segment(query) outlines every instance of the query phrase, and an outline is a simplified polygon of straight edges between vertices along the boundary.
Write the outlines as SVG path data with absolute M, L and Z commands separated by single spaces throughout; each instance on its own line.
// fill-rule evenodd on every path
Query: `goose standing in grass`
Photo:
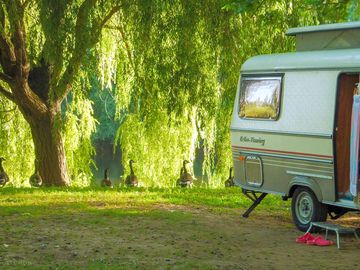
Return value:
M 5 158 L 1 157 L 0 158 L 0 187 L 4 186 L 9 180 L 9 178 L 5 171 L 4 170 L 2 163 L 4 160 L 5 162 Z
M 126 185 L 132 187 L 137 187 L 138 185 L 138 179 L 134 172 L 133 167 L 133 165 L 132 164 L 136 162 L 132 160 L 129 161 L 130 171 L 130 175 L 127 176 L 125 182 Z
M 232 176 L 233 167 L 231 167 L 229 171 L 229 177 L 225 182 L 225 187 L 230 187 L 234 186 L 234 176 Z
M 183 162 L 182 172 L 183 172 L 180 177 L 180 186 L 183 187 L 187 187 L 191 186 L 193 182 L 193 178 L 191 174 L 187 171 L 186 164 L 190 163 L 189 161 L 185 160 Z
M 184 172 L 184 170 L 183 165 L 180 170 L 180 175 L 179 179 L 177 179 L 176 185 L 179 186 L 181 181 L 181 178 Z
M 106 168 L 104 174 L 104 178 L 101 182 L 101 186 L 104 187 L 108 187 L 112 188 L 113 186 L 111 181 L 108 176 L 108 168 Z
M 39 173 L 38 168 L 38 162 L 39 161 L 35 160 L 35 170 L 34 174 L 30 177 L 29 181 L 31 186 L 36 187 L 40 187 L 42 184 L 42 179 Z

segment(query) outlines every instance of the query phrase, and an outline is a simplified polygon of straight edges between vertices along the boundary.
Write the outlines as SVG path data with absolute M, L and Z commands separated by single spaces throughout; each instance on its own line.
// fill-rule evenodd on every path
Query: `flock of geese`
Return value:
M 187 166 L 190 162 L 188 160 L 184 160 L 180 172 L 180 176 L 177 180 L 177 186 L 184 187 L 192 187 L 194 179 L 192 175 L 187 171 Z M 130 160 L 129 163 L 130 170 L 130 174 L 126 177 L 125 181 L 125 185 L 129 187 L 138 187 L 139 183 L 138 179 L 134 172 L 133 165 L 136 161 Z M 34 187 L 38 187 L 42 186 L 42 179 L 39 173 L 38 168 L 38 162 L 39 161 L 35 160 L 35 170 L 34 174 L 30 177 L 29 181 L 30 185 Z M 0 156 L 0 187 L 2 187 L 10 180 L 4 169 L 2 163 L 6 159 Z M 108 167 L 104 172 L 104 178 L 101 182 L 102 187 L 112 188 L 113 184 L 108 175 Z M 233 168 L 230 168 L 229 173 L 229 178 L 225 182 L 225 186 L 228 187 L 234 186 L 234 177 L 232 174 Z
M 194 179 L 192 175 L 188 172 L 187 168 L 187 164 L 191 163 L 187 160 L 184 160 L 180 172 L 180 176 L 177 180 L 176 185 L 182 187 L 192 187 Z M 126 177 L 125 184 L 126 186 L 133 187 L 138 187 L 139 183 L 138 179 L 134 172 L 133 168 L 133 164 L 136 161 L 130 160 L 129 163 L 130 170 L 130 174 Z M 104 187 L 108 187 L 112 188 L 114 186 L 113 185 L 108 175 L 108 169 L 105 169 L 104 176 L 104 178 L 101 182 L 101 186 Z M 233 168 L 231 167 L 229 171 L 229 177 L 225 182 L 225 187 L 230 187 L 234 186 L 234 177 L 232 174 Z
M 135 161 L 131 160 L 129 161 L 130 173 L 126 178 L 125 183 L 126 186 L 133 187 L 137 187 L 139 182 L 137 177 L 134 172 L 133 167 L 133 163 L 135 163 Z M 108 187 L 112 188 L 113 186 L 113 185 L 108 175 L 108 168 L 106 168 L 104 174 L 104 178 L 101 182 L 101 186 L 104 187 Z

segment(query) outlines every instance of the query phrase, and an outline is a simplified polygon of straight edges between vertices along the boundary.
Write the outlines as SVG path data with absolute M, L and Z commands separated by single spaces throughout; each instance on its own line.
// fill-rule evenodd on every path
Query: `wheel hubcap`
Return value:
M 302 224 L 306 224 L 310 222 L 312 218 L 313 212 L 314 207 L 312 198 L 311 197 L 307 192 L 302 192 L 297 196 L 296 203 L 296 215 L 298 219 Z

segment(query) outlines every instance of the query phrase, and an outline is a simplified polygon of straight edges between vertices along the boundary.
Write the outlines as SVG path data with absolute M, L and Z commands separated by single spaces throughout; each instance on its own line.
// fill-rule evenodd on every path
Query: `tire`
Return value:
M 321 222 L 326 221 L 327 217 L 327 206 L 319 202 L 317 198 L 311 189 L 306 187 L 297 187 L 292 197 L 292 202 L 291 206 L 292 210 L 292 217 L 295 224 L 298 229 L 303 232 L 307 231 L 309 227 L 311 222 Z M 320 228 L 314 227 L 313 226 L 312 231 L 315 231 Z

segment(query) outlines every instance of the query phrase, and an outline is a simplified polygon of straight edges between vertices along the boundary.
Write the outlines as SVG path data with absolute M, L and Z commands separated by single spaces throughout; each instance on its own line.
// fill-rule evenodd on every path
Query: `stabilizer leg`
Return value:
M 244 195 L 248 197 L 249 199 L 253 201 L 253 203 L 242 216 L 245 218 L 249 217 L 249 215 L 265 197 L 266 197 L 267 193 L 260 193 L 262 194 L 258 197 L 254 191 L 243 190 Z

